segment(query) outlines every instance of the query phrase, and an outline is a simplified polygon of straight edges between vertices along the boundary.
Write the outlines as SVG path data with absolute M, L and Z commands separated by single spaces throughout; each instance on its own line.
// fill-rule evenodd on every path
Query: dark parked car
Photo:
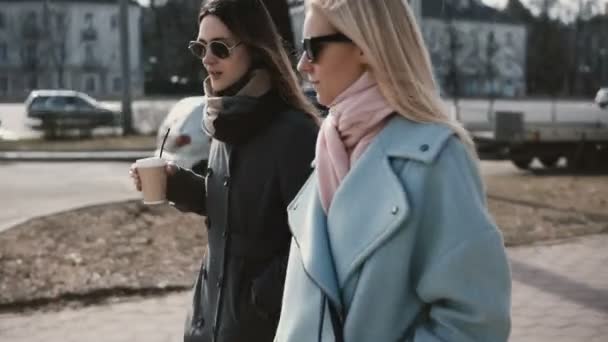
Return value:
M 92 129 L 103 126 L 115 126 L 119 124 L 120 114 L 111 110 L 106 108 L 97 101 L 84 93 L 70 90 L 36 90 L 31 92 L 25 102 L 27 116 L 30 120 L 32 128 L 44 131 L 46 135 L 54 136 L 65 130 L 78 130 L 82 133 L 89 135 Z

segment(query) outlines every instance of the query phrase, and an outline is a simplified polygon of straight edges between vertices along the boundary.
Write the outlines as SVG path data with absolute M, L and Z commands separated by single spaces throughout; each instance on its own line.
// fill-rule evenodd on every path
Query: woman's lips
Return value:
M 209 71 L 209 74 L 212 80 L 217 80 L 221 77 L 222 73 L 222 72 L 213 71 Z

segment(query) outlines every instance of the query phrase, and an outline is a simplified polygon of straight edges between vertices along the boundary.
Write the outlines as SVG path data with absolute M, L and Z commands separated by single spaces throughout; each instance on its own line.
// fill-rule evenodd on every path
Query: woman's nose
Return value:
M 204 65 L 208 65 L 215 64 L 216 60 L 216 57 L 211 53 L 207 50 L 205 53 L 205 54 L 202 59 L 202 61 Z
M 297 69 L 302 75 L 306 74 L 310 74 L 312 70 L 312 64 L 308 59 L 306 55 L 306 53 L 302 53 L 297 65 Z

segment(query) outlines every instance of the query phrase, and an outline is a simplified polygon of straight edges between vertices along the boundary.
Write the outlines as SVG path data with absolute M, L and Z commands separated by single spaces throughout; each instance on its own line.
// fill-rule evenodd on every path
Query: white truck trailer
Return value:
M 565 159 L 565 163 L 560 163 L 559 167 L 566 167 L 573 171 L 608 171 L 608 110 L 599 112 L 595 120 L 565 121 L 559 121 L 555 119 L 539 122 L 525 122 L 524 113 L 515 111 L 499 111 L 495 112 L 492 129 L 488 131 L 472 131 L 480 156 L 487 159 L 504 159 L 511 160 L 519 169 L 528 169 L 536 157 L 545 168 L 556 168 L 561 158 Z

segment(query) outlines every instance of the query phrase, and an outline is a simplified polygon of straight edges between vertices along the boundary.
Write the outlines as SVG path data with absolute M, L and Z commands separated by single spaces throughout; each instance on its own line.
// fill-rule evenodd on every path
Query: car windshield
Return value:
M 78 98 L 81 100 L 87 103 L 91 106 L 98 107 L 100 106 L 99 102 L 93 98 L 85 94 L 80 94 L 82 95 Z
M 49 97 L 43 96 L 39 96 L 35 98 L 34 98 L 30 106 L 30 109 L 33 110 L 39 110 L 44 108 L 44 105 L 47 100 L 49 100 Z

